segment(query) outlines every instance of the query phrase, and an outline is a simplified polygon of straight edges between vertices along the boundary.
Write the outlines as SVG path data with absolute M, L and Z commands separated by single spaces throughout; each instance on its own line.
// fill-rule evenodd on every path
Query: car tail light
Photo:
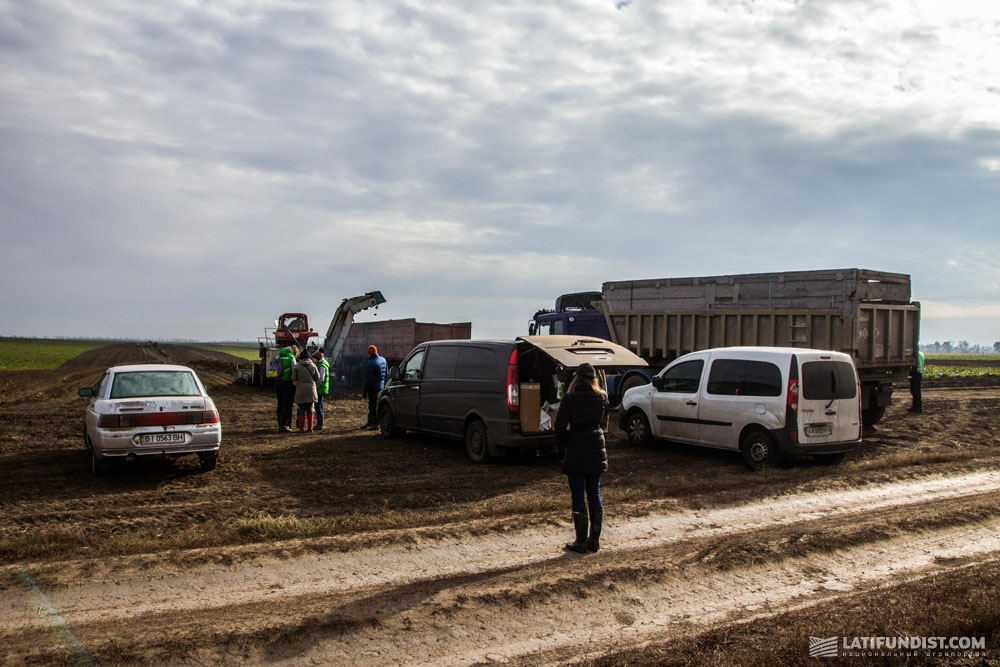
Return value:
M 169 412 L 151 413 L 139 413 L 115 415 L 102 415 L 97 422 L 99 428 L 173 426 L 220 423 L 219 414 L 213 410 L 204 411 Z
M 788 382 L 788 387 L 786 397 L 786 402 L 791 413 L 797 415 L 799 394 L 799 384 L 797 379 L 790 379 Z
M 508 366 L 507 377 L 506 395 L 508 408 L 510 412 L 515 414 L 519 412 L 519 393 L 518 378 L 517 355 L 517 351 L 515 348 L 511 353 Z

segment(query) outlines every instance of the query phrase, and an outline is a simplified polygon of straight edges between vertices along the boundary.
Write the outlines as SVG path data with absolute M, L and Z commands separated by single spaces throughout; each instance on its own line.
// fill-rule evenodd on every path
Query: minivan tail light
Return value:
M 508 366 L 507 377 L 506 395 L 508 408 L 511 413 L 519 413 L 519 392 L 518 379 L 517 352 L 515 348 L 511 353 Z
M 787 406 L 792 413 L 797 415 L 799 394 L 799 384 L 797 379 L 790 379 L 788 382 L 788 387 L 786 397 Z

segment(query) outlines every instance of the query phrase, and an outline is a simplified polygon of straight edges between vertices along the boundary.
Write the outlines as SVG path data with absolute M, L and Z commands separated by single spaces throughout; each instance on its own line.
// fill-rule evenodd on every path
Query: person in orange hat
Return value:
M 368 400 L 368 422 L 363 428 L 369 430 L 374 430 L 378 428 L 377 406 L 378 395 L 384 387 L 388 369 L 386 360 L 379 355 L 376 345 L 369 345 L 367 349 L 368 357 L 365 367 L 365 373 L 364 392 Z

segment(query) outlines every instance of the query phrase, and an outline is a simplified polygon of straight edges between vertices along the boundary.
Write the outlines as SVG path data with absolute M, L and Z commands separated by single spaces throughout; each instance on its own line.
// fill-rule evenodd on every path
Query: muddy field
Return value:
M 360 396 L 342 396 L 328 403 L 324 432 L 278 434 L 271 392 L 234 384 L 234 358 L 180 346 L 125 345 L 96 349 L 54 371 L 0 373 L 0 665 L 304 665 L 809 664 L 998 664 L 1000 614 L 981 595 L 995 591 L 1000 573 L 1000 386 L 995 379 L 925 381 L 924 413 L 910 415 L 905 389 L 879 426 L 866 430 L 864 447 L 837 467 L 804 463 L 750 474 L 735 455 L 668 444 L 632 449 L 615 428 L 609 435 L 610 470 L 604 479 L 605 529 L 600 553 L 581 556 L 560 549 L 571 537 L 568 490 L 555 457 L 523 455 L 483 466 L 468 462 L 462 444 L 412 436 L 393 441 L 360 429 L 366 414 Z M 200 472 L 196 456 L 169 462 L 144 462 L 92 478 L 81 437 L 84 402 L 75 391 L 94 382 L 108 364 L 159 360 L 195 366 L 220 408 L 225 433 L 217 470 Z M 809 658 L 810 637 L 914 636 L 985 637 L 985 650 L 882 657 Z

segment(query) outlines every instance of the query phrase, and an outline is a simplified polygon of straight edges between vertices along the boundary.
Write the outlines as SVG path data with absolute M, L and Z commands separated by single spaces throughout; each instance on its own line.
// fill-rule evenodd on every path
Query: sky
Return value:
M 471 322 L 475 339 L 525 335 L 530 316 L 566 292 L 598 290 L 605 281 L 860 267 L 912 275 L 912 298 L 922 303 L 921 341 L 1000 342 L 1000 3 L 977 0 L 508 0 L 480 1 L 112 0 L 0 0 L 0 336 L 91 337 L 256 341 L 282 312 L 304 311 L 323 333 L 341 299 L 380 289 L 388 302 L 357 320 L 413 318 L 423 322 Z

